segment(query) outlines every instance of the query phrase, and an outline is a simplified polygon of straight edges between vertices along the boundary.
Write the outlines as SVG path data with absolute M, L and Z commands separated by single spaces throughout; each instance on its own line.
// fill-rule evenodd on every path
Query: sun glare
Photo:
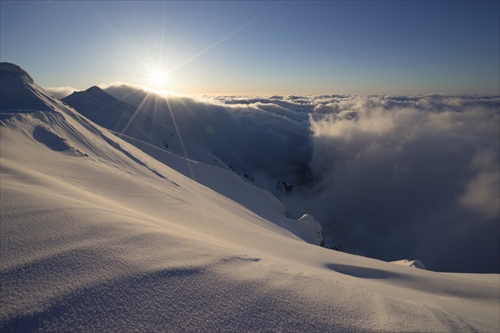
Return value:
M 154 72 L 151 77 L 152 83 L 158 86 L 160 86 L 164 85 L 166 80 L 166 76 L 164 73 L 160 72 Z

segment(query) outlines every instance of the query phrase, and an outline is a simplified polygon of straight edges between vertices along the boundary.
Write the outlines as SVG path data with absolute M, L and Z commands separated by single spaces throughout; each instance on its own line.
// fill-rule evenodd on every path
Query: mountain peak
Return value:
M 5 78 L 21 79 L 28 82 L 32 84 L 34 83 L 34 81 L 30 75 L 20 67 L 19 66 L 12 63 L 5 62 L 1 62 L 0 65 L 0 76 L 2 79 Z
M 104 92 L 100 87 L 96 86 L 92 86 L 87 89 L 85 91 L 89 93 L 94 92 L 99 92 L 97 91 L 102 92 L 100 91 Z
M 17 65 L 11 63 L 3 62 L 0 65 L 0 110 L 9 110 L 13 112 L 18 112 L 15 110 L 24 110 L 49 111 L 53 110 L 52 104 L 57 102 L 40 87 L 36 85 L 32 77 L 27 72 Z
M 93 86 L 84 91 L 102 103 L 107 104 L 112 103 L 117 101 L 117 99 L 113 97 L 97 86 Z

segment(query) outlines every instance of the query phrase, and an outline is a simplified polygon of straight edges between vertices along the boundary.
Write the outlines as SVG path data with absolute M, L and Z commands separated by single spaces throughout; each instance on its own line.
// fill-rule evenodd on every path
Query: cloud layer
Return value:
M 336 234 L 353 252 L 388 260 L 395 260 L 399 257 L 422 260 L 431 269 L 450 271 L 499 271 L 499 265 L 499 140 L 499 99 L 487 97 L 450 97 L 437 95 L 413 97 L 354 97 L 317 105 L 311 117 L 314 144 L 313 157 L 309 165 L 317 181 L 308 194 L 304 195 L 303 205 L 317 214 L 332 234 Z
M 59 99 L 61 99 L 71 94 L 75 91 L 77 91 L 79 90 L 72 87 L 68 86 L 66 87 L 54 87 L 44 88 L 44 89 L 55 97 Z
M 311 213 L 322 223 L 327 237 L 341 243 L 346 251 L 386 260 L 421 259 L 429 269 L 452 271 L 499 272 L 499 266 L 499 106 L 500 98 L 490 96 L 450 96 L 434 95 L 412 96 L 351 96 L 347 95 L 301 96 L 222 97 L 203 99 L 169 95 L 160 97 L 127 85 L 116 85 L 105 88 L 109 93 L 137 106 L 165 125 L 176 125 L 180 134 L 199 142 L 237 169 L 252 175 L 257 183 L 266 179 L 277 179 L 293 183 L 300 191 L 282 194 L 280 198 L 294 214 Z

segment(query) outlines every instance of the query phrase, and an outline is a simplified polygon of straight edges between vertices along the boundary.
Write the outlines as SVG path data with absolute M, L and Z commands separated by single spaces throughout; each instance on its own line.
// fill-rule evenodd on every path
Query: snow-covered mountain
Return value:
M 118 134 L 121 138 L 134 144 L 142 144 L 146 143 L 170 151 L 187 158 L 208 164 L 226 168 L 228 168 L 218 157 L 198 143 L 194 142 L 188 138 L 183 138 L 179 136 L 172 122 L 164 122 L 161 124 L 157 121 L 153 120 L 147 112 L 149 110 L 140 106 L 134 106 L 119 100 L 110 95 L 97 86 L 94 86 L 84 91 L 75 92 L 61 100 L 97 124 L 109 129 Z
M 499 274 L 438 273 L 328 250 L 316 245 L 320 229 L 311 215 L 297 220 L 287 218 L 283 205 L 272 194 L 245 181 L 229 170 L 185 158 L 149 143 L 136 141 L 137 146 L 128 143 L 44 91 L 20 68 L 12 64 L 1 63 L 1 125 L 0 332 L 53 331 L 112 332 L 146 331 L 226 331 L 237 332 L 260 331 L 312 332 L 353 331 L 499 331 Z M 86 92 L 96 100 L 95 91 Z
M 105 92 L 97 86 L 93 86 L 85 91 L 75 92 L 61 100 L 70 106 L 78 109 L 78 112 L 94 122 L 99 121 L 101 126 L 118 131 L 124 130 L 130 120 L 134 115 L 136 108 L 124 102 L 117 100 Z M 137 114 L 136 122 L 141 120 L 146 125 L 151 125 L 152 121 L 141 114 Z M 135 123 L 130 125 L 135 126 Z

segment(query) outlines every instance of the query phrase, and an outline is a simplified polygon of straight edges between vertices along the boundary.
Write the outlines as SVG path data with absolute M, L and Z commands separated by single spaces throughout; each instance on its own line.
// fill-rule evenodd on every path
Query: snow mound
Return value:
M 426 270 L 426 268 L 424 264 L 419 260 L 411 260 L 403 259 L 405 260 L 394 261 L 390 262 L 392 263 L 403 266 L 412 267 L 421 269 Z

